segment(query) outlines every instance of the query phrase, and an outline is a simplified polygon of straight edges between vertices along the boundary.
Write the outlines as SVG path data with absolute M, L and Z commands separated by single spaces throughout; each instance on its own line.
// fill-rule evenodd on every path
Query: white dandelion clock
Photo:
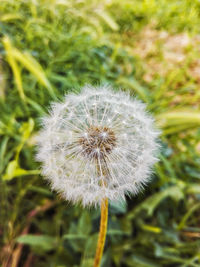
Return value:
M 154 128 L 152 119 L 145 110 L 145 105 L 139 101 L 132 98 L 127 94 L 123 92 L 115 92 L 106 86 L 98 88 L 94 88 L 90 86 L 85 86 L 80 95 L 72 94 L 67 95 L 63 103 L 54 103 L 49 116 L 43 119 L 43 128 L 38 137 L 38 150 L 37 159 L 42 162 L 42 173 L 50 182 L 52 189 L 59 191 L 66 200 L 77 202 L 82 202 L 83 206 L 94 204 L 100 204 L 102 199 L 115 200 L 124 199 L 126 194 L 136 194 L 149 180 L 152 165 L 157 161 L 155 154 L 158 147 L 156 140 L 158 133 Z
M 154 130 L 153 119 L 146 113 L 144 104 L 123 92 L 115 92 L 107 86 L 96 88 L 89 86 L 85 86 L 80 95 L 72 94 L 68 94 L 63 103 L 53 103 L 49 117 L 43 118 L 43 128 L 38 136 L 38 150 L 37 159 L 42 162 L 42 173 L 50 182 L 52 189 L 60 192 L 65 199 L 74 202 L 81 202 L 84 206 L 101 204 L 101 219 L 99 235 L 94 263 L 94 267 L 99 267 L 102 257 L 106 234 L 108 214 L 108 200 L 114 201 L 124 199 L 126 194 L 136 194 L 149 181 L 152 166 L 157 161 L 156 154 L 158 146 L 156 140 L 158 136 L 158 131 Z

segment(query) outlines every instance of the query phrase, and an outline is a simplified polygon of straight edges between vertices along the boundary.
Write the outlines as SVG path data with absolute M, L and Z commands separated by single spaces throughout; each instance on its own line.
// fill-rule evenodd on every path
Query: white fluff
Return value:
M 102 199 L 117 200 L 125 199 L 125 195 L 135 194 L 150 180 L 151 168 L 153 164 L 157 161 L 156 154 L 158 147 L 156 140 L 158 136 L 158 131 L 154 129 L 152 117 L 148 115 L 145 109 L 145 105 L 139 101 L 131 97 L 126 92 L 114 92 L 109 86 L 104 86 L 97 88 L 90 86 L 85 86 L 80 94 L 68 94 L 63 103 L 53 103 L 51 108 L 50 115 L 43 119 L 43 128 L 40 132 L 37 139 L 38 149 L 37 160 L 42 162 L 42 173 L 50 182 L 52 189 L 60 192 L 65 199 L 74 202 L 81 202 L 84 206 L 100 204 Z M 105 155 L 103 163 L 98 147 L 90 151 L 90 155 L 84 154 L 84 148 L 80 141 L 82 137 L 87 141 L 88 129 L 93 126 L 102 128 L 107 127 L 115 134 L 116 142 L 111 151 Z M 101 136 L 101 140 L 107 139 L 107 132 L 103 132 L 98 135 Z M 99 182 L 106 179 L 106 183 Z M 106 166 L 106 174 L 103 170 Z M 99 169 L 97 171 L 97 161 Z

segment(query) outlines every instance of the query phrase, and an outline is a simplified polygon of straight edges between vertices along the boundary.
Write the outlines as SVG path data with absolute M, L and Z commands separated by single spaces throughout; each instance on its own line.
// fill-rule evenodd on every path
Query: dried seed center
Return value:
M 92 126 L 88 128 L 88 129 L 84 134 L 79 140 L 79 142 L 82 146 L 83 149 L 82 152 L 84 155 L 92 159 L 93 158 L 105 158 L 112 150 L 115 147 L 116 143 L 116 139 L 115 135 L 113 131 L 107 127 L 96 126 Z

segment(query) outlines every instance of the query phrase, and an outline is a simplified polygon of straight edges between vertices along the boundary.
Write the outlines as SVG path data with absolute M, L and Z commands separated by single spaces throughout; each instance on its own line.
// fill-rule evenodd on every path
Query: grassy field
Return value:
M 108 232 L 102 267 L 177 267 L 200 267 L 200 105 L 200 1 L 178 0 L 104 0 L 100 1 L 94 0 L 28 0 L 0 0 L 0 7 L 0 231 L 0 248 L 2 267 L 69 267 L 76 266 L 87 267 L 92 265 L 97 239 L 100 213 L 98 209 L 84 209 L 79 206 L 74 206 L 59 198 L 56 193 L 51 191 L 44 179 L 40 176 L 39 165 L 35 160 L 35 137 L 40 127 L 40 117 L 47 113 L 51 101 L 62 99 L 65 94 L 74 88 L 79 90 L 85 83 L 97 84 L 108 83 L 117 88 L 123 88 L 147 103 L 148 109 L 154 114 L 158 127 L 162 130 L 160 160 L 156 166 L 151 182 L 142 193 L 135 197 L 127 198 L 127 203 L 110 204 Z

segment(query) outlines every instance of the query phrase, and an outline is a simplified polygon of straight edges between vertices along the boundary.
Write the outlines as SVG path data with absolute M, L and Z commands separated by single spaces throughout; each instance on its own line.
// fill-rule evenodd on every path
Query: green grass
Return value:
M 160 161 L 156 166 L 152 181 L 144 192 L 127 200 L 127 204 L 110 205 L 108 233 L 102 266 L 123 266 L 154 267 L 167 266 L 196 267 L 200 265 L 200 214 L 200 140 L 200 92 L 199 31 L 200 19 L 200 1 L 175 0 L 147 1 L 142 0 L 108 1 L 61 1 L 57 0 L 29 1 L 1 0 L 0 9 L 0 174 L 0 249 L 4 267 L 13 266 L 62 267 L 89 266 L 93 263 L 99 224 L 99 210 L 82 208 L 66 202 L 50 191 L 49 187 L 39 174 L 39 164 L 34 160 L 35 148 L 35 136 L 39 128 L 39 118 L 48 111 L 50 102 L 59 99 L 75 88 L 79 90 L 85 83 L 97 84 L 108 83 L 114 87 L 128 90 L 147 103 L 149 109 L 155 116 L 157 124 L 162 130 Z M 190 41 L 185 45 L 179 45 L 186 33 Z M 178 44 L 175 44 L 174 38 L 178 38 Z M 181 55 L 183 61 L 176 60 Z

